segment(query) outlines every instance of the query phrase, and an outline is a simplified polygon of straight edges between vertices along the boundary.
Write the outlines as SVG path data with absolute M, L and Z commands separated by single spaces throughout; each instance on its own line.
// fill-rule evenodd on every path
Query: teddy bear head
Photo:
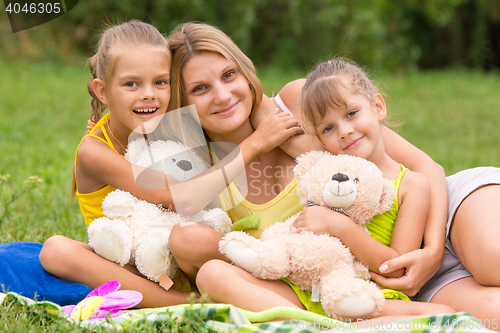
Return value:
M 207 164 L 195 153 L 193 149 L 182 143 L 168 140 L 159 140 L 148 142 L 144 139 L 137 139 L 129 143 L 125 159 L 132 163 L 143 167 L 147 167 L 164 173 L 172 177 L 181 182 L 185 181 L 199 174 L 207 169 Z
M 313 151 L 302 155 L 297 158 L 297 165 L 293 171 L 298 180 L 299 190 L 299 197 L 302 205 L 322 205 L 343 212 L 359 225 L 364 226 L 374 216 L 389 210 L 396 196 L 396 189 L 391 181 L 383 177 L 382 173 L 375 164 L 359 157 L 347 155 L 333 155 L 327 152 Z

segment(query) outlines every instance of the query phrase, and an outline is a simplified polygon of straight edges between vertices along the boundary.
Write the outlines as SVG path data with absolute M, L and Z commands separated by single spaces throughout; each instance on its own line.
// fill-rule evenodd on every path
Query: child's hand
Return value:
M 321 206 L 313 206 L 309 207 L 304 207 L 303 211 L 299 215 L 293 224 L 293 233 L 300 233 L 303 231 L 310 231 L 317 235 L 324 234 L 335 236 L 335 231 L 339 225 L 346 222 L 346 218 L 352 223 L 350 219 L 341 213 L 336 212 L 327 207 Z
M 443 260 L 436 260 L 436 255 L 431 251 L 425 248 L 415 250 L 388 261 L 381 265 L 379 269 L 382 273 L 389 273 L 405 267 L 406 269 L 405 275 L 399 278 L 387 278 L 377 273 L 371 272 L 372 280 L 383 287 L 402 292 L 409 296 L 414 296 L 425 283 L 429 279 L 433 276 L 441 264 Z
M 96 124 L 90 120 L 87 121 L 88 123 L 87 129 L 89 130 L 92 130 L 95 126 Z
M 282 112 L 279 108 L 276 108 L 262 120 L 251 137 L 258 142 L 260 149 L 260 153 L 264 153 L 269 151 L 280 145 L 291 137 L 300 133 L 303 133 L 303 131 L 295 118 L 286 112 Z

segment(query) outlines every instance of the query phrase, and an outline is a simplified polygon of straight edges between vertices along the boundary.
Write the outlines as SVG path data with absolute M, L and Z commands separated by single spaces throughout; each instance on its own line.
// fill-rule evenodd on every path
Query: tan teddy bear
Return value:
M 304 232 L 297 234 L 289 232 L 298 214 L 282 222 L 273 224 L 263 232 L 259 240 L 243 232 L 236 231 L 227 234 L 219 244 L 220 252 L 224 254 L 235 264 L 259 278 L 272 280 L 286 278 L 301 289 L 310 292 L 312 301 L 320 301 L 325 311 L 330 317 L 344 321 L 370 318 L 377 315 L 385 303 L 384 296 L 376 284 L 370 281 L 368 269 L 358 261 L 354 257 L 338 238 L 327 235 L 315 235 L 311 232 Z M 335 156 L 327 152 L 312 151 L 297 158 L 297 165 L 294 170 L 299 186 L 299 197 L 302 205 L 320 205 L 329 207 L 345 214 L 366 231 L 365 225 L 374 216 L 389 210 L 396 195 L 395 185 L 383 177 L 381 172 L 373 163 L 361 158 L 345 155 Z

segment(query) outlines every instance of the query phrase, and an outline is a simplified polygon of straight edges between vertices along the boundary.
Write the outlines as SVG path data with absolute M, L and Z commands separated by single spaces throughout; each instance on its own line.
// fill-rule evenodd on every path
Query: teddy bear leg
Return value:
M 321 284 L 321 302 L 324 309 L 328 315 L 343 321 L 362 319 L 367 319 L 376 316 L 382 308 L 385 302 L 385 299 L 382 293 L 374 283 L 353 277 L 355 275 L 351 272 L 350 276 L 336 272 L 322 279 Z
M 178 268 L 168 246 L 168 241 L 171 229 L 160 226 L 157 227 L 150 227 L 148 231 L 138 240 L 138 244 L 135 253 L 135 264 L 138 270 L 149 279 L 157 282 L 161 274 L 164 273 L 172 279 Z
M 131 230 L 126 224 L 116 220 L 110 220 L 104 217 L 95 220 L 89 225 L 88 230 L 89 244 L 97 254 L 122 266 L 129 263 L 133 246 L 133 239 L 131 236 Z
M 228 234 L 219 242 L 219 251 L 226 256 L 237 266 L 260 278 L 273 280 L 288 276 L 290 268 L 290 260 L 285 240 L 281 238 L 264 240 L 258 240 L 252 236 L 240 231 L 236 231 Z

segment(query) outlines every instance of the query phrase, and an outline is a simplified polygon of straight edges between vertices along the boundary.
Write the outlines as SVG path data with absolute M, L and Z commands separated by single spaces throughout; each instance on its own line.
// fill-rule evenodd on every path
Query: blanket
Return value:
M 284 307 L 279 307 L 261 312 L 254 312 L 243 310 L 227 304 L 188 304 L 161 308 L 141 309 L 127 311 L 119 317 L 79 322 L 79 325 L 90 328 L 101 326 L 109 328 L 114 331 L 146 321 L 158 324 L 169 322 L 180 322 L 187 319 L 187 323 L 194 320 L 202 322 L 206 329 L 218 333 L 241 332 L 249 333 L 254 332 L 258 333 L 271 332 L 275 333 L 302 332 L 306 331 L 311 333 L 335 330 L 363 332 L 399 332 L 403 331 L 419 333 L 464 332 L 494 332 L 481 325 L 480 321 L 467 313 L 443 314 L 431 316 L 400 320 L 384 323 L 357 322 L 345 323 L 306 311 Z M 19 302 L 28 311 L 38 311 L 42 309 L 48 313 L 58 317 L 62 320 L 73 321 L 64 312 L 60 306 L 49 301 L 35 301 L 12 292 L 5 294 L 0 293 L 0 306 L 6 306 L 7 302 Z M 292 318 L 285 321 L 271 321 L 277 318 Z

